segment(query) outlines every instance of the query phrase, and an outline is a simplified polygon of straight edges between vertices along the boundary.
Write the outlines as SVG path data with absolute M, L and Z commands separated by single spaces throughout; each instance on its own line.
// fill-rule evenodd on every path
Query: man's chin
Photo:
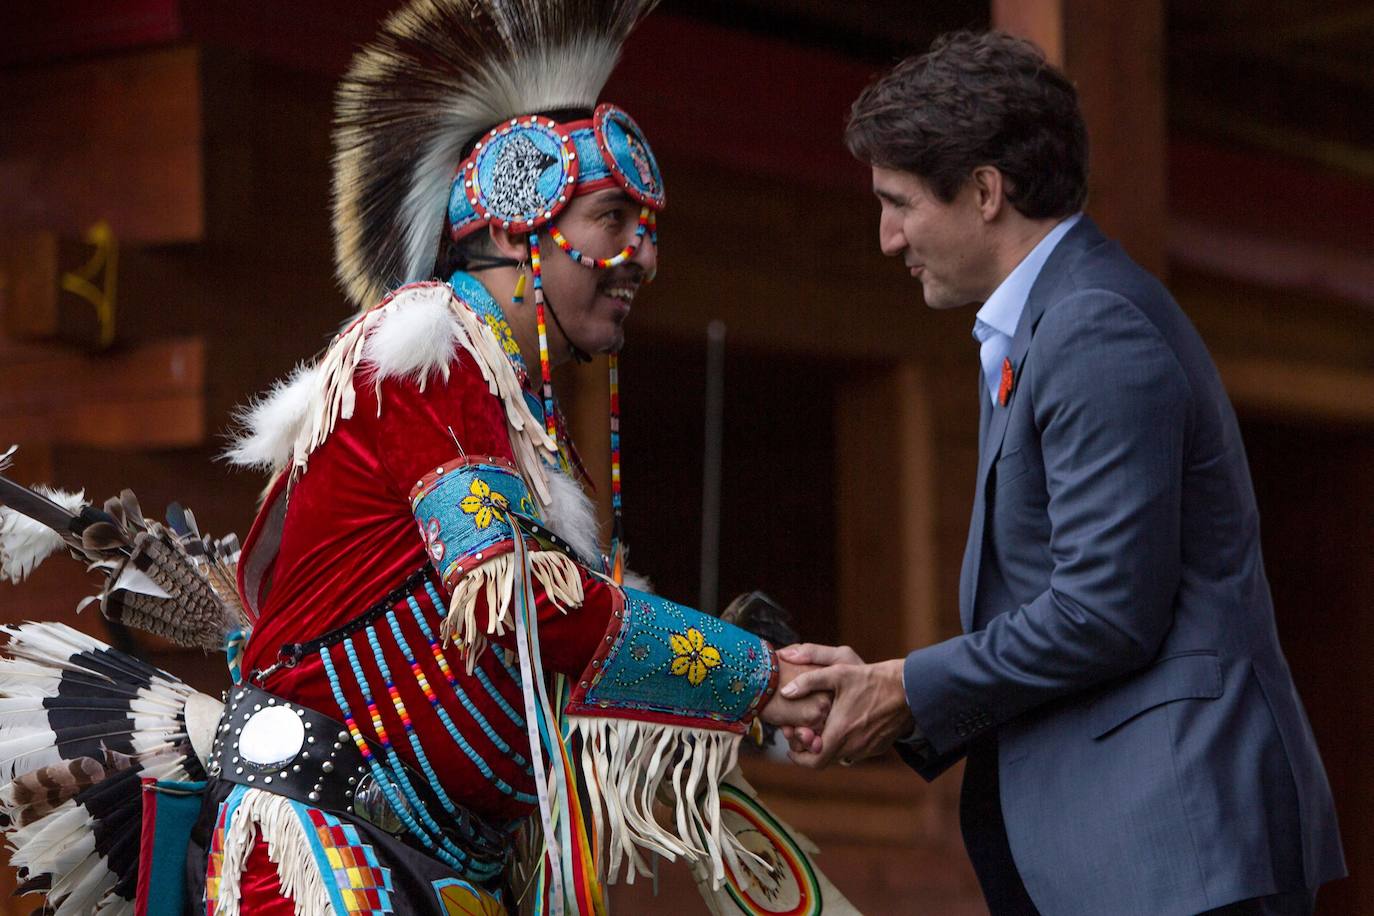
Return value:
M 960 297 L 949 290 L 937 286 L 933 287 L 922 283 L 923 299 L 927 307 L 932 310 L 948 310 L 958 308 L 971 303 L 966 297 Z

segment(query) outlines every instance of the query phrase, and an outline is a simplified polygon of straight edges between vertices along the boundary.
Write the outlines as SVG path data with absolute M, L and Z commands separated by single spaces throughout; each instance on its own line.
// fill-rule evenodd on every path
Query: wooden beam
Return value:
M 1166 189 L 1163 28 L 1162 0 L 992 0 L 992 25 L 1029 39 L 1041 47 L 1052 62 L 1062 67 L 1077 86 L 1090 137 L 1090 170 L 1088 211 L 1110 237 L 1117 239 L 1136 260 L 1156 275 L 1162 275 L 1166 267 L 1165 246 Z
M 199 55 L 195 48 L 177 48 L 87 61 L 21 68 L 0 72 L 0 124 L 22 125 L 22 129 L 6 130 L 0 145 L 0 229 L 41 229 L 77 239 L 98 220 L 108 220 L 119 240 L 154 243 L 195 241 L 202 237 L 204 225 L 201 146 L 202 126 Z
M 17 3 L 0 6 L 0 33 L 6 40 L 0 44 L 0 64 L 11 65 L 15 63 L 64 58 L 171 41 L 183 37 L 179 0 L 63 0 L 59 3 L 31 4 Z
M 1242 231 L 1185 217 L 1171 220 L 1168 253 L 1173 264 L 1252 284 L 1344 300 L 1374 310 L 1374 264 L 1369 257 L 1327 246 Z
M 1374 426 L 1374 371 L 1315 364 L 1298 364 L 1285 359 L 1233 357 L 1220 356 L 1217 360 L 1218 368 L 1229 395 L 1238 412 L 1281 417 L 1294 421 L 1330 421 Z
M 0 430 L 20 445 L 35 442 L 113 449 L 169 448 L 202 444 L 206 436 L 204 409 L 205 367 L 204 342 L 187 338 L 145 345 L 119 354 L 96 357 L 65 354 L 54 351 L 8 346 L 0 349 Z
M 59 241 L 55 234 L 47 232 L 8 234 L 0 239 L 0 336 L 12 339 L 29 340 L 49 338 L 55 334 L 58 326 L 57 303 L 59 292 L 58 273 Z

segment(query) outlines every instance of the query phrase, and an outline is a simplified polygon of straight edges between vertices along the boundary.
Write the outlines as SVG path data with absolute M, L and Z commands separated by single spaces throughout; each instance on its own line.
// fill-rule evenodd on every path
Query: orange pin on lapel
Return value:
M 1013 366 L 1008 356 L 1003 360 L 1000 385 L 998 395 L 998 401 L 999 405 L 1005 407 L 1008 403 L 1014 384 L 1014 373 Z

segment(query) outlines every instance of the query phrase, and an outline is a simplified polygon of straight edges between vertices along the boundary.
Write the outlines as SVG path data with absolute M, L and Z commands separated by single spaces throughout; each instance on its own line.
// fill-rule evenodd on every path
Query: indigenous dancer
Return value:
M 111 569 L 102 609 L 190 644 L 228 637 L 233 684 L 222 708 L 161 673 L 66 628 L 36 623 L 12 629 L 0 675 L 0 774 L 15 781 L 0 792 L 29 889 L 46 889 L 57 912 L 115 911 L 132 899 L 139 912 L 233 914 L 604 912 L 602 881 L 647 871 L 646 852 L 690 861 L 714 911 L 754 911 L 750 883 L 792 912 L 846 911 L 789 832 L 766 814 L 733 771 L 739 742 L 766 707 L 771 723 L 819 726 L 824 709 L 774 696 L 794 673 L 759 636 L 622 582 L 616 353 L 633 296 L 656 270 L 657 219 L 665 200 L 659 166 L 633 119 L 597 98 L 627 34 L 652 0 L 415 0 L 388 20 L 345 77 L 337 98 L 335 224 L 338 273 L 358 311 L 325 351 L 248 408 L 230 458 L 273 477 L 240 556 L 175 513 L 166 527 L 146 520 L 130 497 L 96 510 L 69 494 L 43 501 L 0 488 L 0 535 L 20 511 L 64 533 L 57 542 Z M 559 359 L 610 352 L 614 537 L 605 551 L 548 374 Z M 174 610 L 194 592 L 208 608 L 194 628 Z M 10 566 L 32 565 L 32 555 L 10 544 Z M 116 787 L 143 779 L 143 804 Z M 237 561 L 237 590 L 223 587 L 223 568 Z

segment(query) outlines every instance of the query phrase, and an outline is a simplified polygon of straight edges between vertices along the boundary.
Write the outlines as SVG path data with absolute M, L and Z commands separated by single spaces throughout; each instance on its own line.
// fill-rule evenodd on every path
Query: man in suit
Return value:
M 1086 187 L 1086 134 L 1073 86 L 1031 45 L 1002 33 L 949 35 L 870 85 L 855 103 L 847 132 L 849 147 L 872 168 L 883 253 L 903 260 L 933 309 L 980 304 L 972 330 L 979 346 L 980 466 L 960 588 L 962 636 L 869 666 L 848 649 L 806 645 L 782 651 L 787 659 L 831 666 L 799 677 L 784 694 L 832 691 L 835 699 L 824 731 L 789 730 L 795 760 L 810 766 L 849 762 L 893 747 L 927 780 L 966 757 L 961 816 L 966 845 L 993 914 L 1094 914 L 1310 913 L 1319 884 L 1345 874 L 1330 791 L 1311 731 L 1280 648 L 1260 551 L 1259 520 L 1237 421 L 1205 345 L 1169 293 L 1081 213 Z

